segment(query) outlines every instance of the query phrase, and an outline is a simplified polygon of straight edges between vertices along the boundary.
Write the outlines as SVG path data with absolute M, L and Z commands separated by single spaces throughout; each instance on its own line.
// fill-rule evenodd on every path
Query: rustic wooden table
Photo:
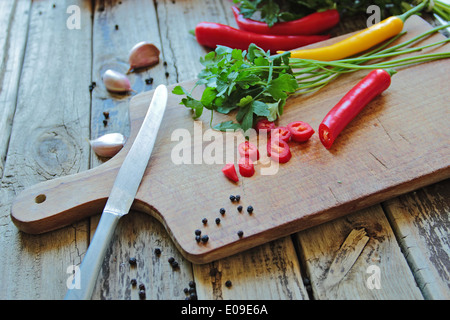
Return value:
M 129 76 L 137 93 L 153 89 L 158 84 L 171 84 L 195 78 L 201 67 L 198 60 L 206 52 L 188 32 L 199 22 L 205 20 L 235 25 L 228 0 L 135 0 L 131 1 L 47 0 L 0 1 L 0 171 L 1 185 L 0 208 L 0 299 L 61 299 L 67 291 L 66 284 L 71 275 L 72 266 L 80 265 L 100 215 L 59 230 L 40 235 L 29 235 L 19 231 L 10 220 L 10 206 L 15 196 L 26 187 L 45 180 L 86 170 L 99 165 L 101 161 L 92 153 L 86 140 L 110 132 L 129 133 L 128 102 L 132 95 L 119 98 L 110 96 L 101 84 L 101 74 L 109 67 L 126 73 L 128 50 L 138 42 L 146 39 L 161 48 L 162 63 L 144 72 Z M 340 219 L 283 238 L 230 257 L 204 265 L 194 265 L 181 256 L 160 223 L 146 214 L 133 212 L 120 221 L 95 288 L 93 299 L 139 299 L 138 288 L 129 284 L 132 277 L 146 286 L 146 299 L 185 299 L 189 281 L 195 281 L 197 299 L 450 299 L 450 244 L 449 240 L 450 182 L 446 180 L 346 216 Z M 364 21 L 345 21 L 333 30 L 334 36 L 363 28 Z M 167 261 L 170 256 L 179 262 L 179 268 L 173 269 Z M 129 257 L 136 257 L 137 266 L 129 265 Z M 111 115 L 104 125 L 104 110 Z M 97 85 L 91 92 L 88 88 L 94 81 Z M 155 254 L 156 247 L 162 251 L 160 255 Z M 153 78 L 152 84 L 144 81 Z

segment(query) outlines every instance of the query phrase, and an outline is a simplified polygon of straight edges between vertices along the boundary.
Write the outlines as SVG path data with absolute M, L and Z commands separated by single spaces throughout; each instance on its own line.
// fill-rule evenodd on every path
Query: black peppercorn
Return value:
M 106 127 L 108 123 L 107 120 L 103 120 L 104 127 L 105 125 Z
M 104 118 L 107 119 L 109 118 L 109 112 L 108 111 L 104 111 L 103 114 Z
M 139 283 L 139 288 L 140 290 L 144 290 L 145 292 L 145 286 L 142 282 L 140 285 Z
M 241 197 L 240 195 L 236 195 L 235 198 L 236 202 L 239 202 Z
M 179 265 L 177 261 L 173 261 L 171 264 L 172 268 L 176 269 L 177 267 L 178 269 Z
M 169 78 L 169 72 L 165 72 L 166 79 L 168 76 Z
M 236 198 L 234 195 L 230 195 L 229 199 L 233 202 L 237 199 Z
M 132 286 L 136 286 L 137 282 L 137 280 L 133 278 L 133 280 L 132 278 L 130 282 Z
M 168 257 L 168 261 L 171 265 L 175 260 L 174 257 L 170 257 L 169 259 Z
M 195 231 L 195 235 L 200 235 L 201 234 L 201 230 L 197 229 Z
M 203 224 L 207 224 L 208 221 L 207 218 L 203 218 L 202 221 Z
M 135 266 L 137 262 L 136 258 L 132 257 L 133 258 L 129 258 L 129 264 L 134 266 L 134 264 Z
M 219 212 L 221 213 L 219 214 L 223 214 L 221 215 L 225 214 L 226 210 L 224 208 L 220 208 Z
M 241 230 L 240 229 L 237 233 L 238 236 L 241 237 L 243 236 L 243 231 Z
M 226 288 L 227 287 L 231 287 L 232 286 L 232 282 L 229 280 L 228 279 L 225 283 Z
M 194 288 L 196 287 L 196 283 L 192 280 L 190 281 L 189 282 L 189 287 Z
M 189 293 L 189 289 L 187 287 L 183 289 L 184 293 L 187 294 Z
M 139 292 L 139 296 L 142 300 L 143 299 L 146 297 L 146 293 L 145 290 L 140 290 Z
M 195 288 L 192 288 L 192 287 L 188 289 L 188 291 L 190 294 L 195 293 L 196 293 L 196 292 Z
M 119 26 L 117 25 L 115 25 L 115 30 L 119 30 Z
M 239 205 L 237 208 L 238 211 L 241 212 L 242 212 L 243 207 L 241 206 L 243 205 Z
M 191 293 L 189 297 L 190 297 L 190 300 L 197 300 L 197 295 L 195 293 Z
M 155 248 L 154 252 L 156 255 L 160 255 L 161 253 L 161 249 L 159 248 Z
M 220 218 L 216 218 L 215 221 L 217 225 L 220 224 L 221 221 Z
M 200 235 L 196 235 L 195 238 L 196 242 L 200 242 L 201 240 L 201 239 Z
M 201 237 L 201 241 L 204 243 L 208 242 L 209 238 L 208 235 L 205 235 Z
M 146 79 L 145 78 L 145 82 L 147 85 L 151 85 L 153 82 L 153 78 L 151 77 Z
M 250 213 L 252 213 L 254 209 L 252 206 L 248 206 L 247 208 L 247 212 Z

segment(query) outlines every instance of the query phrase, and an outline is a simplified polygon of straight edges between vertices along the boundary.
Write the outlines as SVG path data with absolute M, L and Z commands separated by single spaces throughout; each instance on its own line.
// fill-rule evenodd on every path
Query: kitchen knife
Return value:
M 90 299 L 102 264 L 112 236 L 120 217 L 128 213 L 135 197 L 151 155 L 166 106 L 168 93 L 165 85 L 159 85 L 156 89 L 144 120 L 140 129 L 117 175 L 110 194 L 93 238 L 79 269 L 74 276 L 72 283 L 65 296 L 65 300 L 73 300 Z

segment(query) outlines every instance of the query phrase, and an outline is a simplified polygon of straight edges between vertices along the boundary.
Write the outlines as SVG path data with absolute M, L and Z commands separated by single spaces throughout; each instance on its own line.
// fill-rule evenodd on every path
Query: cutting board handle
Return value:
M 16 226 L 21 230 L 27 233 L 36 234 L 42 233 L 57 229 L 71 224 L 84 218 L 100 213 L 105 205 L 114 181 L 117 171 L 114 158 L 102 165 L 87 171 L 39 183 L 24 190 L 16 197 L 11 209 L 11 217 Z
M 18 228 L 26 233 L 39 234 L 58 229 L 83 219 L 102 212 L 118 172 L 139 130 L 146 112 L 146 108 L 138 109 L 130 107 L 130 134 L 123 148 L 115 156 L 99 166 L 86 171 L 42 182 L 23 190 L 14 200 L 11 210 L 11 219 Z M 153 91 L 134 96 L 129 104 L 141 103 L 148 104 L 152 97 Z

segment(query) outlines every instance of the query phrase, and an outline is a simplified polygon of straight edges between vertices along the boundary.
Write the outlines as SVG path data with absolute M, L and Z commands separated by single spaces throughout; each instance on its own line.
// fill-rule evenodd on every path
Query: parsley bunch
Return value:
M 228 121 L 217 124 L 213 128 L 220 131 L 241 129 L 245 131 L 253 126 L 254 122 L 258 116 L 266 118 L 270 121 L 275 121 L 283 112 L 283 108 L 289 95 L 297 90 L 298 83 L 289 64 L 289 52 L 280 55 L 274 56 L 251 43 L 247 51 L 220 46 L 199 60 L 204 67 L 200 73 L 194 89 L 190 92 L 180 86 L 175 86 L 172 93 L 186 96 L 180 103 L 192 109 L 194 118 L 198 118 L 202 115 L 204 108 L 211 110 L 211 122 L 214 111 L 227 114 L 236 109 L 236 122 Z M 199 85 L 206 85 L 200 100 L 193 98 L 192 91 Z

